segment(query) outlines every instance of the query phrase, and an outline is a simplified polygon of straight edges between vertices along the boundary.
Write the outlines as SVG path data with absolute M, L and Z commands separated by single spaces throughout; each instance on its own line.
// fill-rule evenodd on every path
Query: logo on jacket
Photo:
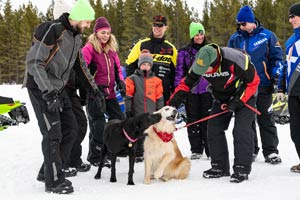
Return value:
M 170 56 L 158 55 L 157 54 L 153 56 L 153 61 L 156 62 L 162 62 L 170 64 L 172 61 L 172 60 Z
M 221 73 L 216 72 L 214 73 L 209 74 L 205 74 L 202 76 L 209 78 L 222 77 L 226 77 L 230 75 L 229 72 L 219 72 Z
M 266 38 L 264 38 L 258 41 L 253 44 L 255 46 L 257 46 L 263 43 L 269 39 Z

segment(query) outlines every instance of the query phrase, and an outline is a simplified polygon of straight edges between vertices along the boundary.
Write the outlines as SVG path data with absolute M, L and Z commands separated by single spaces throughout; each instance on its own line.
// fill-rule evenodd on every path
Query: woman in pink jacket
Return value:
M 87 111 L 90 129 L 90 133 L 89 137 L 90 141 L 89 146 L 89 151 L 87 160 L 93 165 L 95 166 L 99 165 L 101 150 L 103 143 L 103 134 L 105 123 L 105 117 L 104 113 L 108 114 L 109 119 L 123 119 L 125 118 L 121 110 L 116 97 L 115 86 L 120 90 L 121 94 L 126 94 L 124 80 L 120 66 L 120 61 L 117 52 L 118 45 L 114 36 L 111 32 L 111 26 L 105 17 L 99 17 L 96 21 L 94 28 L 94 33 L 89 38 L 87 44 L 83 47 L 82 52 L 84 58 L 91 71 L 94 75 L 95 82 L 102 91 L 105 96 L 105 105 L 100 106 L 96 103 L 95 98 L 92 93 L 88 94 Z

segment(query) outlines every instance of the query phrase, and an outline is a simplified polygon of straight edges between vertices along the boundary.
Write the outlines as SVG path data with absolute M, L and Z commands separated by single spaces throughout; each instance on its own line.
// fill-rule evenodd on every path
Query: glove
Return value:
M 126 118 L 130 118 L 135 116 L 134 115 L 132 111 L 127 111 L 125 112 Z
M 106 111 L 106 107 L 105 96 L 104 94 L 106 94 L 103 90 L 102 92 L 100 88 L 99 90 L 95 90 L 93 96 L 93 98 L 92 98 L 95 102 L 97 106 L 97 107 L 99 110 L 99 112 L 104 113 Z
M 278 92 L 276 95 L 277 101 L 282 102 L 284 102 L 286 98 L 285 94 L 281 92 Z
M 178 108 L 181 104 L 181 103 L 185 101 L 189 93 L 189 92 L 182 90 L 177 91 L 173 96 L 172 94 L 172 96 L 168 102 L 167 103 L 167 104 L 176 108 Z
M 117 90 L 119 90 L 122 97 L 125 97 L 126 95 L 126 84 L 123 82 L 125 81 L 119 80 L 117 86 Z
M 243 103 L 237 95 L 236 97 L 232 97 L 227 105 L 227 109 L 232 112 L 234 112 L 240 109 L 244 106 L 244 101 Z
M 43 95 L 43 99 L 46 101 L 47 107 L 49 112 L 58 112 L 62 111 L 63 104 L 61 102 L 59 98 L 59 96 L 57 90 L 53 90 L 49 93 L 47 93 Z

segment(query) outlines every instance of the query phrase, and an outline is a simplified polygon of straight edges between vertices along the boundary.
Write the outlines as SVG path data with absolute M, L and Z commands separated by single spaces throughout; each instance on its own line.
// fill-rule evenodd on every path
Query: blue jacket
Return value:
M 283 53 L 282 49 L 275 34 L 271 31 L 263 27 L 257 19 L 256 21 L 257 27 L 250 35 L 248 32 L 240 30 L 240 29 L 230 37 L 228 44 L 229 47 L 242 49 L 248 53 L 251 57 L 251 61 L 254 65 L 260 78 L 260 82 L 259 87 L 264 87 L 273 86 L 273 80 L 277 78 L 280 72 L 278 71 L 282 70 L 283 64 L 282 66 Z
M 299 96 L 300 92 L 300 79 L 299 75 L 300 65 L 300 27 L 294 29 L 294 34 L 287 40 L 285 44 L 286 46 L 286 62 L 284 70 L 281 71 L 281 74 L 279 78 L 279 82 L 278 91 L 281 92 L 286 92 L 287 90 L 288 95 L 293 96 Z

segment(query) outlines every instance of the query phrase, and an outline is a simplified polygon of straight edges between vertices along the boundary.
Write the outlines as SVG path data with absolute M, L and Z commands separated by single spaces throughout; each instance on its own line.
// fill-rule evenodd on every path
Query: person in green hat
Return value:
M 69 97 L 66 92 L 65 87 L 69 79 L 73 66 L 79 79 L 80 76 L 86 87 L 91 87 L 98 97 L 100 103 L 102 102 L 99 90 L 83 61 L 81 54 L 81 39 L 80 34 L 83 33 L 84 29 L 89 28 L 95 17 L 95 12 L 87 0 L 78 0 L 74 5 L 69 13 L 63 13 L 57 20 L 51 21 L 47 21 L 39 25 L 35 31 L 32 45 L 26 56 L 26 71 L 23 86 L 27 88 L 28 92 L 38 123 L 42 137 L 42 141 L 43 163 L 37 179 L 45 184 L 45 192 L 64 194 L 72 193 L 74 190 L 71 181 L 64 178 L 75 174 L 72 170 L 66 166 L 73 144 L 77 136 L 78 128 Z M 76 60 L 82 63 L 74 66 Z
M 192 65 L 196 55 L 200 48 L 201 48 L 207 44 L 207 41 L 205 35 L 205 29 L 201 23 L 191 22 L 189 27 L 190 39 L 190 43 L 179 49 L 177 58 L 175 74 L 175 81 L 174 83 L 175 87 L 179 85 L 180 81 L 188 72 Z M 209 110 L 212 104 L 212 95 L 206 90 L 209 84 L 206 79 L 201 77 L 198 84 L 194 87 L 192 92 L 188 95 L 187 100 L 184 104 L 186 112 L 187 118 L 187 123 L 191 123 L 197 120 L 209 115 Z M 193 160 L 198 159 L 202 157 L 204 150 L 208 159 L 210 157 L 209 148 L 207 142 L 207 121 L 203 122 L 192 125 L 187 128 L 189 141 L 190 143 L 192 153 L 190 158 Z
M 255 112 L 247 107 L 251 106 L 255 107 L 255 96 L 260 80 L 249 56 L 243 52 L 229 47 L 220 47 L 214 43 L 200 48 L 193 64 L 187 75 L 182 79 L 168 102 L 172 106 L 178 107 L 181 103 L 188 95 L 191 89 L 198 80 L 202 76 L 210 83 L 210 87 L 214 100 L 211 110 L 211 115 L 222 113 L 219 116 L 209 119 L 207 128 L 208 140 L 208 144 L 210 148 L 211 162 L 211 169 L 204 171 L 203 178 L 218 178 L 230 175 L 229 156 L 225 132 L 228 128 L 234 112 L 235 120 L 233 129 L 234 147 L 234 156 L 233 173 L 229 181 L 238 183 L 248 179 L 248 175 L 251 171 L 253 149 L 254 143 L 254 132 L 249 122 L 255 118 Z

